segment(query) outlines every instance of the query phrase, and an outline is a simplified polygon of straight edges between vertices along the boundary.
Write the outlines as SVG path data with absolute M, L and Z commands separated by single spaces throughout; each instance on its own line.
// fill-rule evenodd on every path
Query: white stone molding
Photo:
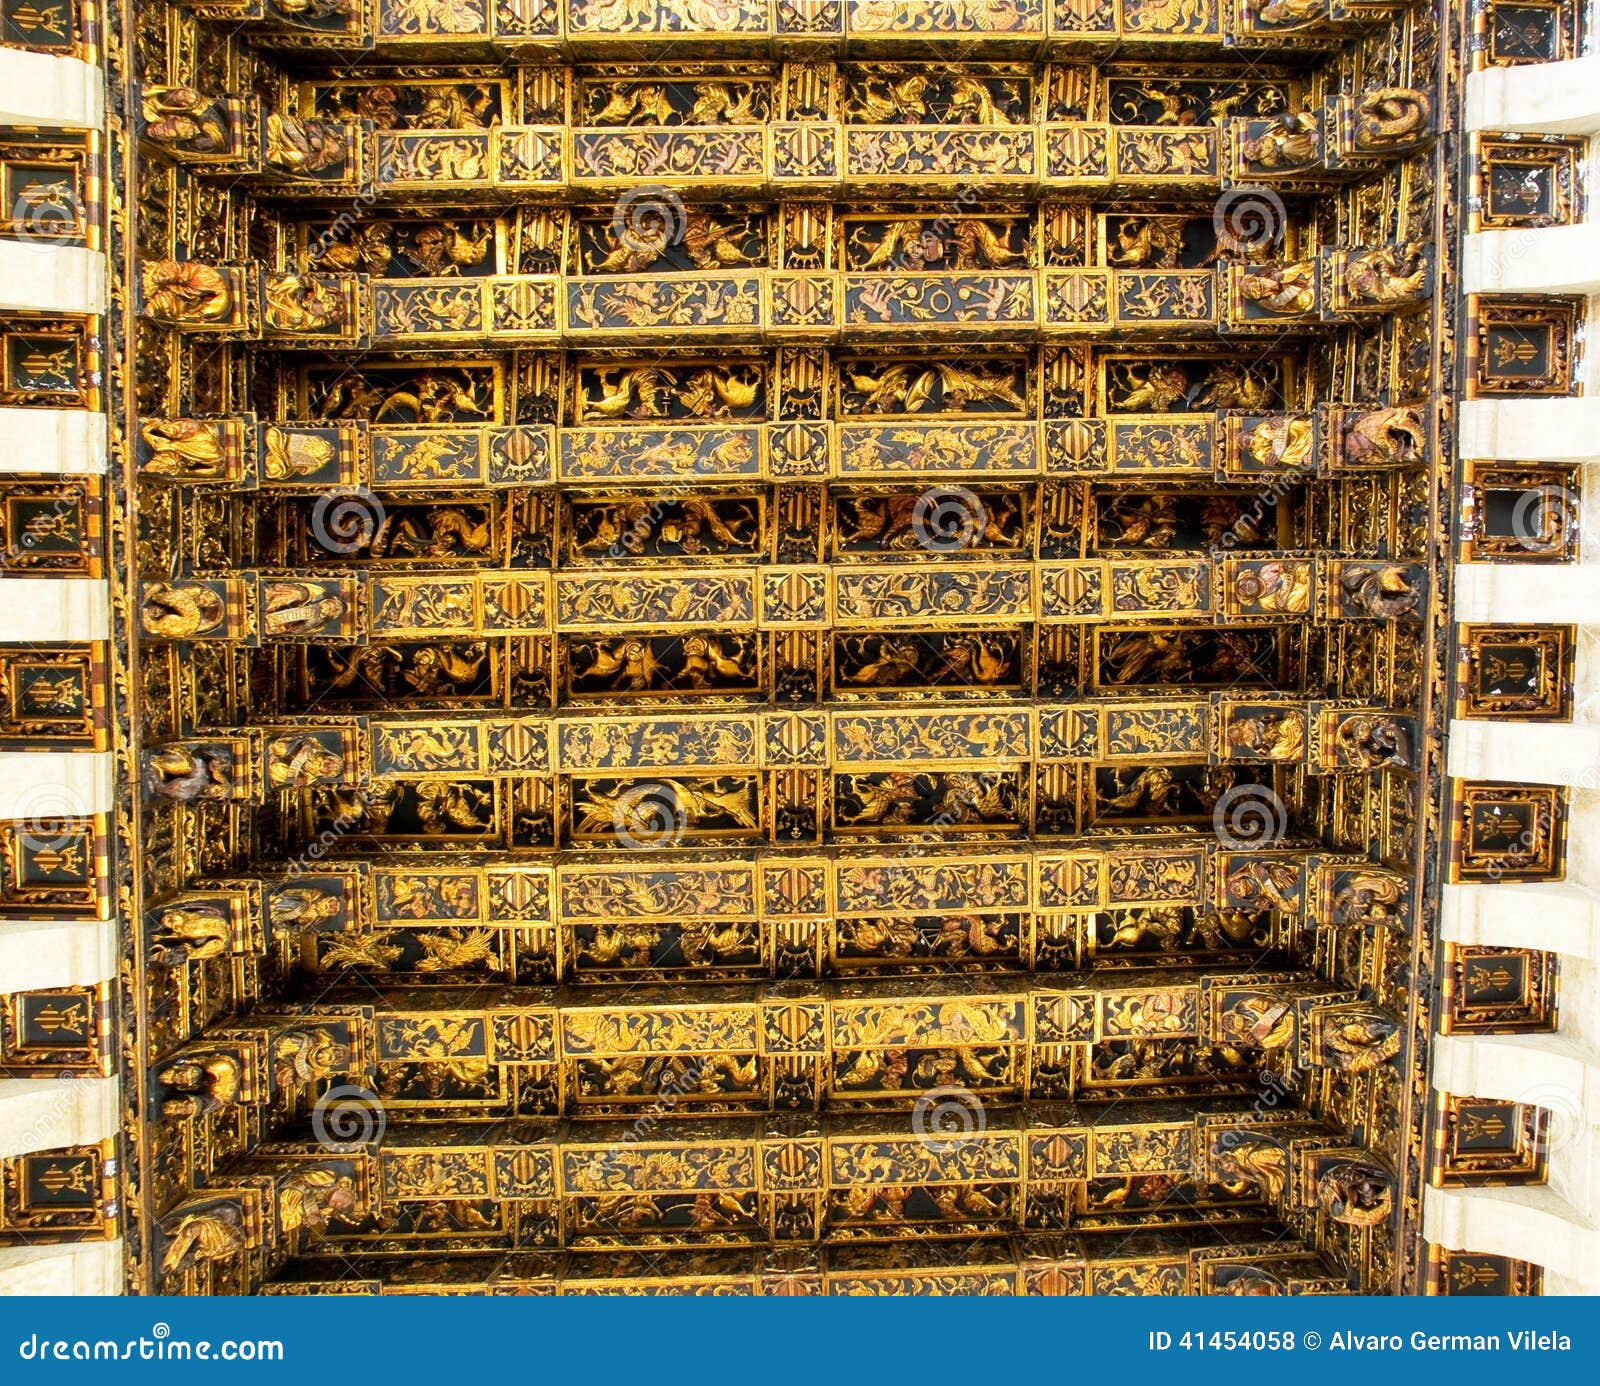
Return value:
M 1459 445 L 1462 458 L 1473 460 L 1580 462 L 1600 462 L 1600 396 L 1553 399 L 1472 400 L 1463 402 L 1460 409 Z
M 1600 291 L 1600 224 L 1584 223 L 1531 230 L 1494 230 L 1465 236 L 1462 265 L 1463 287 L 1467 294 L 1513 292 L 1518 293 L 1593 294 Z
M 1441 933 L 1445 941 L 1465 945 L 1532 949 L 1600 961 L 1600 889 L 1569 880 L 1556 882 L 1520 882 L 1445 884 L 1441 912 Z
M 1423 1204 L 1423 1234 L 1426 1241 L 1452 1249 L 1507 1256 L 1545 1267 L 1547 1274 L 1546 1293 L 1594 1294 L 1600 1291 L 1600 1231 L 1547 1186 L 1469 1189 L 1436 1187 L 1428 1189 Z
M 99 68 L 74 57 L 56 56 L 7 47 L 0 49 L 0 124 L 57 128 L 102 129 L 104 122 L 104 79 Z
M 1555 1034 L 1441 1035 L 1434 1040 L 1432 1084 L 1440 1092 L 1538 1105 L 1549 1111 L 1548 1182 L 1542 1186 L 1427 1189 L 1424 1199 L 1424 1237 L 1455 1250 L 1505 1255 L 1544 1267 L 1544 1293 L 1600 1293 L 1600 928 L 1600 630 L 1600 477 L 1586 474 L 1578 564 L 1458 564 L 1453 573 L 1455 620 L 1502 625 L 1567 624 L 1577 628 L 1573 719 L 1562 723 L 1455 719 L 1447 732 L 1447 773 L 1458 780 L 1567 786 L 1569 806 L 1564 880 L 1444 885 L 1440 931 L 1446 943 L 1541 950 L 1558 955 L 1560 983 Z M 1577 398 L 1468 399 L 1459 404 L 1458 445 L 1463 461 L 1585 465 L 1600 462 L 1600 370 L 1588 352 Z M 1592 338 L 1600 292 L 1600 217 L 1588 210 L 1579 224 L 1535 229 L 1491 230 L 1463 237 L 1461 261 L 1465 294 L 1580 294 L 1589 298 L 1588 327 Z M 1555 63 L 1489 67 L 1466 76 L 1466 130 L 1492 135 L 1600 135 L 1600 53 Z M 1591 140 L 1583 165 L 1587 196 L 1593 198 L 1597 143 Z
M 116 1136 L 120 1119 L 116 1080 L 107 1078 L 0 1079 L 0 1157 L 78 1145 L 93 1145 Z
M 1435 1040 L 1433 1084 L 1436 1091 L 1536 1106 L 1547 1112 L 1543 1142 L 1548 1164 L 1547 1188 L 1592 1226 L 1600 1221 L 1600 1202 L 1596 1196 L 1597 1159 L 1600 1155 L 1600 1054 L 1580 1040 L 1560 1031 L 1554 1034 L 1442 1036 Z
M 0 819 L 44 820 L 66 816 L 84 816 L 109 812 L 113 807 L 113 768 L 111 752 L 57 752 L 21 751 L 0 753 Z
M 117 1140 L 122 1113 L 115 1076 L 0 1080 L 0 1158 Z M 105 984 L 119 976 L 119 938 L 114 918 L 10 918 L 0 929 L 0 992 Z M 56 818 L 110 814 L 114 806 L 115 770 L 110 751 L 20 751 L 0 753 L 0 818 L 44 827 Z M 103 318 L 108 310 L 108 271 L 104 251 L 37 238 L 0 240 L 0 311 Z M 106 77 L 99 66 L 79 59 L 0 47 L 0 126 L 104 131 Z M 109 639 L 109 587 L 105 578 L 3 577 L 0 581 L 0 645 L 57 646 Z M 104 413 L 50 408 L 0 408 L 0 471 L 63 476 L 102 476 L 108 466 L 108 426 Z M 120 1239 L 0 1248 L 0 1294 L 118 1294 L 124 1287 Z
M 33 644 L 66 643 L 107 639 L 109 632 L 109 589 L 103 580 L 84 578 L 0 578 L 0 643 Z
M 122 1292 L 122 1245 L 121 1240 L 0 1248 L 0 1296 L 61 1295 L 116 1295 Z
M 1511 624 L 1540 623 L 1592 624 L 1600 620 L 1600 564 L 1509 564 L 1469 563 L 1455 565 L 1455 619 L 1460 622 Z
M 0 990 L 9 991 L 85 986 L 110 981 L 117 977 L 117 942 L 112 929 L 102 920 L 84 919 L 80 920 L 10 920 L 0 930 Z
M 1561 960 L 1560 995 L 1561 1006 L 1558 1012 L 1558 1032 L 1583 1046 L 1591 1053 L 1600 1054 L 1600 962 L 1590 958 L 1563 956 Z M 1600 1205 L 1592 1210 L 1600 1221 Z
M 1538 134 L 1593 134 L 1600 131 L 1600 55 L 1589 55 L 1562 62 L 1493 67 L 1470 73 L 1466 82 L 1465 121 L 1468 131 Z
M 1600 834 L 1600 794 L 1592 787 L 1570 789 L 1568 797 L 1566 870 L 1564 879 L 1570 883 L 1600 891 Z
M 99 315 L 105 311 L 105 262 L 102 253 L 82 247 L 50 244 L 39 240 L 0 240 L 0 310 Z
M 1509 783 L 1528 783 L 1592 788 L 1600 786 L 1600 724 L 1500 722 L 1456 718 L 1450 725 L 1448 735 L 1448 775 L 1457 778 Z
M 92 475 L 107 471 L 108 445 L 106 422 L 101 414 L 80 410 L 29 408 L 0 408 L 0 439 L 4 439 L 4 459 L 26 460 L 26 472 L 31 474 Z

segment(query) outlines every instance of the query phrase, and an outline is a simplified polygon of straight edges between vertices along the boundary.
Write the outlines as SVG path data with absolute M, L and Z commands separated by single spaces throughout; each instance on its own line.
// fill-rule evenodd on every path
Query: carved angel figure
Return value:
M 346 604 L 342 597 L 319 584 L 308 583 L 275 582 L 265 585 L 262 619 L 264 632 L 274 637 L 312 635 L 341 620 L 346 612 Z
M 1413 612 L 1419 604 L 1421 593 L 1413 586 L 1409 572 L 1404 565 L 1387 564 L 1378 566 L 1349 568 L 1341 574 L 1341 592 L 1345 605 L 1360 614 L 1377 619 L 1392 619 Z
M 150 316 L 172 323 L 204 323 L 225 321 L 232 314 L 234 303 L 230 278 L 224 270 L 196 261 L 160 260 L 144 264 L 142 271 L 144 309 Z
M 1279 28 L 1300 26 L 1327 17 L 1329 7 L 1328 0 L 1266 0 L 1257 13 L 1258 20 L 1268 25 Z
M 1345 268 L 1345 285 L 1352 299 L 1366 304 L 1392 304 L 1414 300 L 1424 293 L 1431 275 L 1431 264 L 1426 243 L 1412 241 L 1399 244 L 1382 246 L 1350 257 Z
M 1225 886 L 1230 901 L 1244 903 L 1252 908 L 1276 909 L 1292 914 L 1298 912 L 1299 869 L 1290 863 L 1259 860 L 1246 862 L 1227 876 Z
M 1217 1161 L 1219 1172 L 1237 1179 L 1254 1183 L 1259 1189 L 1264 1200 L 1273 1205 L 1280 1205 L 1287 1185 L 1288 1171 L 1288 1152 L 1283 1146 L 1264 1137 L 1244 1135 L 1227 1130 L 1221 1134 L 1226 1143 L 1218 1150 Z
M 1258 135 L 1242 139 L 1238 150 L 1246 166 L 1264 170 L 1285 170 L 1303 167 L 1318 156 L 1318 117 L 1313 111 L 1274 116 Z
M 224 472 L 227 458 L 216 424 L 201 420 L 180 419 L 176 420 L 150 420 L 142 423 L 139 434 L 150 452 L 141 464 L 141 471 L 152 474 L 197 479 L 218 477 Z
M 266 118 L 265 163 L 286 173 L 304 175 L 343 165 L 349 153 L 344 125 L 334 121 L 305 120 L 271 111 Z
M 1419 138 L 1430 129 L 1433 103 L 1427 93 L 1418 89 L 1392 87 L 1375 89 L 1362 94 L 1357 103 L 1355 115 L 1355 134 L 1358 145 L 1366 149 L 1382 149 L 1406 144 Z
M 335 327 L 343 321 L 345 310 L 343 297 L 338 287 L 327 280 L 294 274 L 270 277 L 264 289 L 266 325 L 277 331 L 296 333 L 319 332 Z
M 344 1073 L 352 1062 L 351 1046 L 335 1039 L 330 1030 L 320 1029 L 291 1029 L 278 1037 L 273 1046 L 274 1074 L 276 1083 L 281 1087 L 296 1084 L 303 1085 Z
M 312 1169 L 290 1176 L 279 1190 L 279 1216 L 283 1231 L 288 1234 L 302 1227 L 315 1235 L 325 1229 L 330 1218 L 345 1217 L 355 1212 L 359 1202 L 353 1181 L 348 1175 L 337 1175 L 330 1169 Z
M 1269 561 L 1252 568 L 1241 569 L 1233 578 L 1233 593 L 1240 605 L 1256 607 L 1259 611 L 1300 616 L 1309 612 L 1311 603 L 1312 569 L 1308 563 L 1291 561 Z
M 1297 1028 L 1294 1011 L 1288 1003 L 1274 997 L 1254 995 L 1239 998 L 1218 1017 L 1222 1040 L 1245 1048 L 1271 1051 L 1285 1048 L 1293 1042 Z
M 1358 714 L 1342 720 L 1336 738 L 1336 743 L 1341 759 L 1353 765 L 1367 769 L 1409 766 L 1411 757 L 1410 736 L 1404 720 L 1385 714 Z
M 345 768 L 341 754 L 328 748 L 311 735 L 274 738 L 266 747 L 266 760 L 269 785 L 276 788 L 295 788 L 340 776 Z
M 1401 1040 L 1398 1022 L 1387 1014 L 1372 1008 L 1334 1007 L 1319 1014 L 1319 1055 L 1330 1067 L 1351 1072 L 1365 1072 L 1379 1067 L 1398 1054 Z
M 145 788 L 152 796 L 174 802 L 190 803 L 205 799 L 227 799 L 233 792 L 232 757 L 221 748 L 170 746 L 158 748 L 146 753 L 144 768 Z
M 1388 1220 L 1393 1206 L 1393 1192 L 1389 1178 L 1374 1167 L 1360 1165 L 1352 1162 L 1335 1166 L 1322 1175 L 1316 1186 L 1316 1202 L 1332 1221 L 1360 1228 L 1379 1226 Z
M 1285 415 L 1262 418 L 1251 430 L 1246 443 L 1248 454 L 1255 463 L 1265 467 L 1304 468 L 1308 465 L 1315 436 L 1312 418 L 1304 416 Z
M 313 928 L 318 924 L 338 917 L 343 908 L 339 897 L 310 887 L 298 886 L 276 890 L 269 897 L 268 905 L 270 920 L 274 928 L 291 928 L 304 931 Z
M 271 480 L 285 480 L 314 473 L 327 465 L 334 455 L 334 445 L 330 440 L 315 433 L 270 428 L 265 431 L 265 446 L 262 467 L 264 475 Z
M 144 138 L 176 151 L 200 154 L 224 154 L 231 144 L 231 124 L 227 109 L 221 102 L 190 87 L 146 87 L 142 94 L 142 113 L 145 124 Z
M 1295 761 L 1304 755 L 1307 729 L 1305 715 L 1297 710 L 1278 713 L 1261 712 L 1233 717 L 1227 725 L 1226 738 L 1228 746 L 1243 759 L 1255 757 L 1273 761 Z
M 162 1099 L 161 1110 L 165 1115 L 183 1118 L 199 1118 L 237 1102 L 240 1094 L 242 1075 L 238 1062 L 231 1054 L 217 1053 L 200 1057 L 182 1058 L 161 1070 L 156 1077 L 171 1093 Z
M 1316 282 L 1314 261 L 1296 262 L 1262 265 L 1240 276 L 1239 283 L 1240 292 L 1249 301 L 1271 312 L 1283 314 L 1301 314 L 1313 311 L 1316 306 Z
M 1420 461 L 1427 448 L 1427 427 L 1420 414 L 1414 408 L 1388 407 L 1368 411 L 1346 420 L 1343 438 L 1344 461 L 1351 466 L 1406 466 Z
M 201 960 L 218 956 L 229 950 L 232 938 L 232 925 L 224 911 L 212 905 L 173 905 L 161 909 L 157 916 L 157 928 L 151 942 L 158 955 L 168 960 L 191 959 Z
M 169 1241 L 161 1262 L 162 1274 L 170 1275 L 195 1265 L 223 1260 L 245 1249 L 247 1242 L 238 1210 L 228 1205 L 220 1205 L 208 1211 L 183 1215 L 170 1229 L 162 1227 Z
M 1396 875 L 1357 871 L 1350 877 L 1335 894 L 1332 906 L 1332 922 L 1337 925 L 1353 925 L 1369 923 L 1387 923 L 1399 918 L 1399 910 L 1408 895 L 1403 879 Z

